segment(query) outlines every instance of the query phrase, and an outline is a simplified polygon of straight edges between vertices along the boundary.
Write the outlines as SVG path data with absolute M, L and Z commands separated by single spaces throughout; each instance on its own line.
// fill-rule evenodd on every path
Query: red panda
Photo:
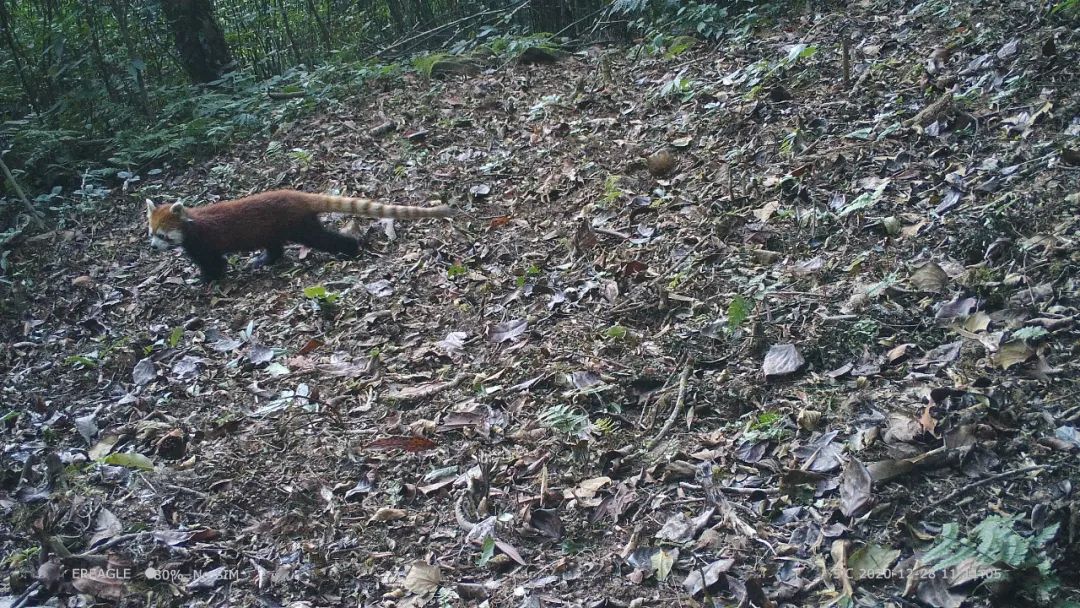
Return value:
M 349 256 L 358 254 L 359 245 L 356 239 L 325 228 L 317 216 L 322 213 L 337 212 L 360 216 L 401 219 L 452 217 L 458 213 L 446 205 L 429 208 L 380 204 L 368 199 L 343 197 L 286 190 L 276 190 L 200 207 L 187 208 L 180 203 L 155 205 L 148 199 L 146 211 L 151 246 L 156 249 L 182 247 L 199 268 L 204 281 L 208 282 L 222 278 L 226 267 L 225 253 L 264 250 L 251 265 L 257 268 L 276 262 L 283 254 L 283 246 L 291 241 L 319 250 Z

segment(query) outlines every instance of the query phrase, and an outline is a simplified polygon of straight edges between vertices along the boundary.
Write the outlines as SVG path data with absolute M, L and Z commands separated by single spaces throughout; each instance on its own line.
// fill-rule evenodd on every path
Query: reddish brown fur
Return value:
M 356 199 L 284 190 L 278 190 L 200 207 L 187 208 L 176 205 L 159 205 L 149 212 L 150 236 L 171 231 L 179 231 L 184 238 L 180 244 L 201 268 L 205 277 L 211 279 L 219 278 L 224 269 L 223 253 L 266 249 L 260 263 L 271 263 L 280 257 L 283 245 L 289 242 L 298 242 L 320 250 L 349 255 L 357 253 L 357 244 L 354 239 L 325 229 L 318 219 L 319 213 L 338 212 L 374 217 L 406 218 L 449 217 L 454 211 L 444 206 L 430 208 L 384 205 L 365 199 Z

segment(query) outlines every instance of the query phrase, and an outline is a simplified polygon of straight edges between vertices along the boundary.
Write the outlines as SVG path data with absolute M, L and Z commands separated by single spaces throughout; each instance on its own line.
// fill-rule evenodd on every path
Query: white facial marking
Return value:
M 151 234 L 151 246 L 156 249 L 166 249 L 181 245 L 183 241 L 183 233 L 179 230 L 171 230 L 167 231 L 160 231 Z

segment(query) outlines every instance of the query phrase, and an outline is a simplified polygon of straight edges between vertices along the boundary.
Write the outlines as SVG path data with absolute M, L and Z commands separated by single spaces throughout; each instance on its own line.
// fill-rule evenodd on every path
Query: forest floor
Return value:
M 1048 22 L 1032 2 L 1006 1 L 987 12 L 976 3 L 853 3 L 843 12 L 797 16 L 746 39 L 668 54 L 595 47 L 551 65 L 499 64 L 471 77 L 398 78 L 188 170 L 146 175 L 64 229 L 27 238 L 10 253 L 3 352 L 0 605 L 33 605 L 78 593 L 131 605 L 453 606 L 830 605 L 891 606 L 1030 605 L 1080 599 L 1079 327 L 1080 36 Z M 208 203 L 277 187 L 347 194 L 410 205 L 442 197 L 469 214 L 457 221 L 353 222 L 368 251 L 350 261 L 293 247 L 276 267 L 248 271 L 237 255 L 225 280 L 208 291 L 185 256 L 148 248 L 143 201 Z M 851 78 L 845 83 L 840 31 L 849 29 Z

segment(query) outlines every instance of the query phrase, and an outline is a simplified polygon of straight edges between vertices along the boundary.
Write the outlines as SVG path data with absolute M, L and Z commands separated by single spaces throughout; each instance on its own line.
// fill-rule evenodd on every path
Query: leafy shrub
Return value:
M 772 13 L 781 7 L 781 3 L 773 3 L 750 0 L 731 0 L 713 3 L 699 2 L 669 2 L 662 0 L 615 0 L 610 9 L 613 14 L 632 18 L 631 29 L 651 36 L 660 33 L 679 35 L 693 35 L 709 40 L 718 40 L 734 33 L 746 33 L 760 18 L 759 9 L 763 8 Z
M 1052 573 L 1052 563 L 1045 550 L 1046 546 L 1056 535 L 1059 527 L 1056 523 L 1037 532 L 1025 535 L 1015 530 L 1021 515 L 1008 516 L 990 515 L 972 529 L 968 535 L 961 534 L 959 525 L 955 523 L 945 524 L 937 541 L 922 558 L 923 563 L 929 566 L 931 573 L 957 567 L 964 563 L 976 564 L 993 579 L 1001 579 L 1015 576 L 1021 595 L 1026 595 L 1042 603 L 1049 601 L 1051 593 L 1060 585 Z

